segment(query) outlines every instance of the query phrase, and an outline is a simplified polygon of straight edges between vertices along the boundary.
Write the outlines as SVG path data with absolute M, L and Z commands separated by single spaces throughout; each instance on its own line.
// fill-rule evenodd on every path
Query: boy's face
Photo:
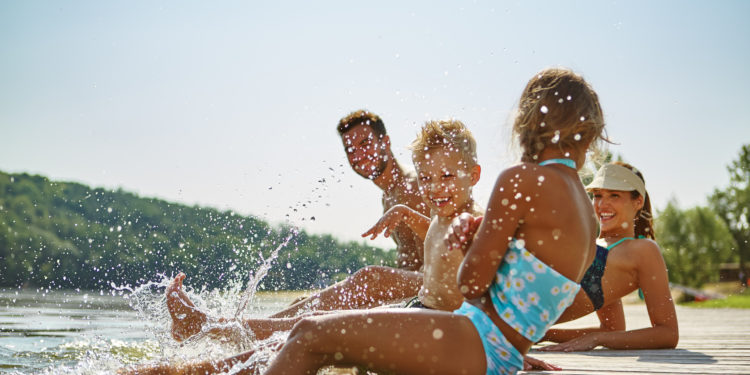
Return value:
M 389 142 L 388 135 L 380 139 L 370 126 L 364 125 L 356 125 L 341 136 L 342 140 L 347 156 L 350 165 L 357 174 L 369 179 L 374 179 L 378 177 L 385 171 L 387 164 Z
M 432 213 L 442 217 L 452 217 L 470 209 L 471 195 L 472 186 L 478 181 L 480 172 L 479 166 L 468 167 L 460 150 L 452 148 L 447 145 L 428 150 L 423 156 L 414 159 L 415 168 L 418 175 L 418 183 L 420 192 L 424 201 L 432 211 Z

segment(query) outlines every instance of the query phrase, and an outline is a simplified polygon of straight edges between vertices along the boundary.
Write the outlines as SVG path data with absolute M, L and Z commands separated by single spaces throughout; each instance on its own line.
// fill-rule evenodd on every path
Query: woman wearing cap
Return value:
M 678 327 L 674 304 L 670 293 L 666 267 L 658 245 L 654 240 L 650 202 L 642 174 L 627 163 L 615 162 L 603 166 L 586 189 L 592 193 L 595 211 L 600 223 L 600 242 L 607 246 L 597 248 L 597 256 L 581 282 L 581 288 L 574 302 L 561 316 L 558 323 L 575 319 L 596 311 L 601 323 L 600 327 L 580 329 L 551 329 L 542 340 L 560 343 L 541 349 L 551 351 L 575 351 L 590 350 L 598 346 L 614 349 L 641 349 L 674 348 L 679 340 Z M 642 290 L 652 327 L 626 331 L 624 314 L 621 298 L 639 288 Z

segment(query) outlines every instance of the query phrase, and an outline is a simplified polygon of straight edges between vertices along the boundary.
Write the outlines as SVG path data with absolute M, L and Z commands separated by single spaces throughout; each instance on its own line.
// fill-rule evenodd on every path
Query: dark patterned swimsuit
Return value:
M 603 306 L 604 300 L 602 285 L 602 278 L 606 265 L 608 254 L 611 249 L 625 241 L 636 239 L 632 237 L 624 237 L 610 246 L 604 247 L 597 245 L 596 254 L 595 259 L 587 270 L 580 283 L 581 287 L 592 302 L 595 311 L 600 309 Z M 646 238 L 643 236 L 638 236 L 639 239 Z

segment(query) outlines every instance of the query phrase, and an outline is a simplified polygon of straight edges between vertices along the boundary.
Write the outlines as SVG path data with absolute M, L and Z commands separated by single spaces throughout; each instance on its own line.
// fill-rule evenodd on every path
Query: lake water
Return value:
M 207 351 L 217 357 L 235 353 L 236 348 L 229 348 L 218 345 L 208 350 L 206 344 L 180 345 L 169 337 L 169 317 L 163 302 L 163 282 L 137 291 L 121 290 L 105 292 L 22 290 L 0 290 L 0 373 L 19 374 L 93 374 L 112 373 L 124 365 L 166 359 L 204 355 Z M 239 301 L 239 292 L 187 291 L 197 304 L 213 314 L 233 316 Z M 300 293 L 258 293 L 242 316 L 249 317 L 265 316 L 286 306 Z

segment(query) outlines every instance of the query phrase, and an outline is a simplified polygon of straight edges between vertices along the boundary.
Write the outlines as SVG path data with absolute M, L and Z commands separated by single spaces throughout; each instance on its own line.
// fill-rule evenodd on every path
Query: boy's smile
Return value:
M 443 217 L 451 217 L 466 210 L 467 206 L 472 205 L 471 188 L 479 180 L 479 167 L 475 165 L 469 168 L 461 151 L 446 145 L 428 150 L 422 156 L 414 160 L 415 166 L 418 176 L 418 181 L 420 192 L 425 202 L 436 215 Z

